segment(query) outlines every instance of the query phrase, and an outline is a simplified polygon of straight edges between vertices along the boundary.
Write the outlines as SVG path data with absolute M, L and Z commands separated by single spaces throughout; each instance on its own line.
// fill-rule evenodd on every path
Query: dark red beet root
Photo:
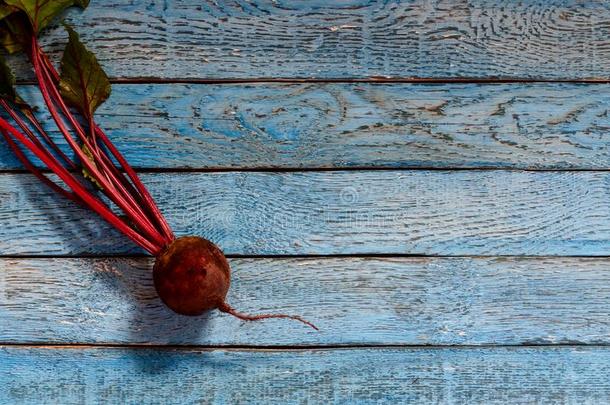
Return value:
M 243 320 L 250 321 L 271 318 L 287 318 L 300 321 L 317 330 L 313 324 L 297 316 L 278 314 L 247 315 L 238 312 L 224 301 L 230 286 L 230 268 L 227 260 L 221 250 L 213 243 L 203 238 L 190 236 L 178 238 L 167 247 L 156 259 L 153 271 L 154 284 L 160 298 L 168 307 L 179 314 L 194 316 L 199 315 L 208 310 L 217 309 L 230 314 Z
M 208 240 L 198 237 L 182 237 L 177 239 L 163 252 L 157 257 L 153 271 L 154 284 L 159 296 L 168 307 L 179 314 L 195 316 L 201 314 L 207 310 L 215 309 L 224 302 L 230 285 L 230 267 L 224 255 L 218 247 Z

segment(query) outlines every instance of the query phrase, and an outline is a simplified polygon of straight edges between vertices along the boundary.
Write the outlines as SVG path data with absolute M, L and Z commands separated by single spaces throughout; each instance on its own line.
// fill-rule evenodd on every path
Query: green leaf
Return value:
M 0 2 L 0 20 L 1 20 L 10 15 L 16 11 L 18 10 L 13 7 L 8 5 Z
M 11 70 L 7 64 L 3 57 L 0 56 L 0 98 L 7 99 L 12 101 L 16 98 L 15 83 L 15 78 Z
M 18 107 L 23 110 L 31 110 L 27 103 L 17 94 L 15 87 L 15 78 L 10 68 L 3 57 L 0 55 L 0 99 L 4 99 L 11 102 Z
M 23 11 L 27 15 L 34 30 L 37 34 L 51 23 L 53 19 L 69 7 L 76 5 L 85 8 L 89 2 L 88 0 L 3 0 L 6 4 L 17 8 Z
M 103 187 L 101 185 L 89 171 L 87 168 L 83 167 L 82 170 L 83 177 L 84 177 L 92 183 L 98 189 L 103 191 Z M 87 157 L 89 159 L 93 166 L 97 168 L 97 166 L 95 162 L 95 158 L 93 154 L 85 144 L 82 144 L 81 149 L 83 152 Z
M 32 35 L 32 30 L 25 16 L 20 13 L 14 13 L 0 21 L 0 44 L 7 52 L 11 54 L 22 51 L 22 50 L 27 48 L 30 39 Z
M 107 76 L 98 62 L 94 54 L 87 50 L 84 45 L 80 42 L 78 35 L 70 26 L 64 25 L 69 34 L 69 41 L 66 47 L 61 63 L 61 77 L 59 86 L 62 95 L 68 104 L 76 108 L 87 118 L 91 118 L 96 109 L 110 96 L 111 90 L 111 86 Z

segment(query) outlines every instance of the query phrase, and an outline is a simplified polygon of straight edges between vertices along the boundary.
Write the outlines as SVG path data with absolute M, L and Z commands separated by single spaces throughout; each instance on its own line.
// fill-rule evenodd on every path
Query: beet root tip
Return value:
M 290 319 L 298 321 L 312 328 L 317 331 L 320 329 L 314 325 L 314 324 L 299 316 L 294 315 L 280 314 L 268 314 L 250 315 L 241 313 L 237 311 L 224 301 L 219 304 L 217 308 L 222 312 L 229 314 L 239 319 L 246 321 L 255 321 L 267 319 L 277 318 Z
M 226 296 L 230 286 L 230 265 L 222 252 L 214 243 L 199 237 L 187 236 L 176 239 L 162 252 L 157 256 L 153 270 L 153 279 L 156 290 L 160 298 L 171 310 L 182 315 L 195 316 L 200 315 L 209 310 L 217 309 L 245 321 L 253 321 L 274 318 L 283 318 L 295 320 L 303 323 L 314 329 L 319 330 L 315 325 L 299 316 L 280 314 L 272 314 L 250 315 L 240 313 L 226 303 Z

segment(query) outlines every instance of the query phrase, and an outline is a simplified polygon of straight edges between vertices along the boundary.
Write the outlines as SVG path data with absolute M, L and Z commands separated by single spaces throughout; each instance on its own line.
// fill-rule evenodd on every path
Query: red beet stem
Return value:
M 163 237 L 152 225 L 132 198 L 125 199 L 120 193 L 116 191 L 111 181 L 108 177 L 104 177 L 95 165 L 90 160 L 76 143 L 61 118 L 53 102 L 57 102 L 63 113 L 77 133 L 79 137 L 92 152 L 97 155 L 98 160 L 102 163 L 98 152 L 87 139 L 82 129 L 65 104 L 55 86 L 48 84 L 51 79 L 49 73 L 44 69 L 42 69 L 40 54 L 37 52 L 33 52 L 32 59 L 35 71 L 44 100 L 56 124 L 66 139 L 85 167 L 104 188 L 108 197 L 136 224 L 137 228 L 146 234 L 152 244 L 159 250 L 163 248 L 167 242 Z M 105 170 L 104 174 L 108 175 Z
M 95 141 L 96 136 L 100 137 L 103 143 L 118 162 L 136 188 L 143 202 L 142 206 L 146 209 L 158 225 L 167 245 L 175 239 L 174 233 L 159 209 L 154 200 L 133 169 L 119 151 L 110 141 L 101 128 L 91 119 L 90 124 L 94 129 L 92 132 L 92 137 Z M 51 81 L 57 83 L 60 79 L 57 71 L 34 37 L 32 53 L 37 53 L 40 58 L 41 65 L 47 72 Z M 124 182 L 130 185 L 131 186 L 130 182 Z M 124 177 L 120 176 L 121 180 Z M 136 195 L 138 193 L 131 193 Z M 107 157 L 103 154 L 106 159 Z
M 0 105 L 6 111 L 21 130 L 16 129 L 7 121 L 0 117 L 0 133 L 25 167 L 55 191 L 75 202 L 82 204 L 98 214 L 112 225 L 150 253 L 156 255 L 174 239 L 173 233 L 152 199 L 133 171 L 95 123 L 92 116 L 88 116 L 88 136 L 82 124 L 75 117 L 64 101 L 58 89 L 59 76 L 34 36 L 28 53 L 33 65 L 38 84 L 48 110 L 59 130 L 83 166 L 100 185 L 103 193 L 129 218 L 131 224 L 114 213 L 107 204 L 98 197 L 80 180 L 68 170 L 77 168 L 75 162 L 68 158 L 48 135 L 31 110 L 20 108 L 22 112 L 17 112 L 10 103 L 3 101 Z M 24 152 L 22 148 L 30 151 L 61 179 L 67 189 L 41 172 Z M 108 148 L 127 172 L 127 176 L 120 171 L 109 154 Z M 98 133 L 102 134 L 102 141 L 106 146 L 105 150 L 98 145 Z M 92 153 L 90 157 L 79 145 L 78 140 Z
M 50 146 L 53 151 L 58 156 L 71 168 L 74 169 L 78 166 L 68 157 L 64 154 L 55 142 L 51 139 L 42 126 L 32 111 L 29 108 L 22 111 L 23 114 L 28 120 L 33 127 L 42 137 L 45 143 Z
M 33 133 L 21 116 L 12 108 L 9 105 L 5 100 L 0 99 L 0 105 L 19 126 L 24 133 L 28 136 L 28 138 L 40 148 L 46 150 L 40 141 Z
M 59 176 L 62 181 L 80 197 L 87 206 L 140 246 L 155 256 L 161 250 L 126 224 L 115 214 L 100 200 L 91 194 L 83 184 L 77 179 L 53 157 L 47 154 L 46 151 L 40 149 L 24 135 L 3 119 L 0 119 L 0 129 L 3 134 L 12 136 L 22 144 L 47 166 L 52 171 Z
M 91 139 L 94 145 L 91 145 L 82 128 L 71 114 L 53 83 L 59 81 L 59 75 L 40 46 L 35 38 L 33 38 L 32 45 L 32 59 L 38 62 L 34 69 L 42 68 L 46 80 L 46 84 L 65 115 L 75 129 L 79 137 L 92 152 L 99 159 L 101 164 L 107 164 L 117 171 L 108 157 L 97 146 L 96 138 L 99 136 L 104 144 L 110 151 L 110 152 L 117 160 L 137 189 L 139 202 L 144 202 L 142 204 L 130 201 L 143 217 L 144 221 L 155 231 L 155 239 L 161 238 L 161 243 L 163 247 L 172 242 L 175 238 L 174 234 L 148 191 L 144 186 L 135 172 L 112 143 L 109 140 L 102 130 L 93 122 L 93 117 L 89 117 Z M 146 211 L 152 216 L 152 221 L 141 211 L 140 206 L 143 206 Z M 122 188 L 122 182 L 117 181 L 117 185 Z M 155 227 L 152 222 L 156 223 L 160 228 Z M 112 170 L 107 170 L 112 175 Z M 131 199 L 132 195 L 127 193 Z M 126 193 L 124 189 L 120 190 Z M 105 159 L 100 156 L 104 155 Z
M 6 129 L 2 128 L 1 132 L 6 141 L 17 157 L 21 161 L 23 165 L 45 184 L 57 192 L 70 200 L 82 205 L 82 200 L 75 194 L 63 188 L 44 175 L 31 161 L 23 152 L 7 131 Z M 54 160 L 56 164 L 59 164 L 51 152 L 46 149 L 36 137 L 27 125 L 19 115 L 5 100 L 0 99 L 0 105 L 19 126 L 25 133 L 32 143 L 48 156 L 46 157 Z
M 39 45 L 37 41 L 36 42 L 36 47 L 33 51 L 37 52 L 41 55 L 42 61 L 46 69 L 48 70 L 52 77 L 54 83 L 59 83 L 60 81 L 60 76 L 56 69 L 55 69 L 48 56 L 42 49 Z
M 45 184 L 50 187 L 55 191 L 67 198 L 77 203 L 82 204 L 82 201 L 73 193 L 68 191 L 56 184 L 47 177 L 39 170 L 35 166 L 19 147 L 8 133 L 4 130 L 1 131 L 9 146 L 23 165 Z M 32 142 L 40 149 L 52 157 L 52 154 L 46 150 L 17 112 L 12 109 L 5 100 L 0 99 L 0 105 L 19 126 Z
M 1 131 L 3 136 L 17 157 L 28 170 L 29 170 L 46 185 L 61 195 L 77 203 L 82 204 L 82 202 L 75 194 L 64 189 L 49 179 L 39 170 L 35 166 L 25 155 L 6 130 L 2 129 Z
M 168 244 L 175 240 L 174 233 L 164 217 L 150 194 L 137 175 L 135 171 L 112 143 L 104 132 L 96 125 L 96 133 L 101 139 L 103 143 L 109 150 L 125 171 L 139 192 L 146 203 L 146 207 L 152 211 L 154 217 L 167 239 Z
M 223 301 L 218 307 L 219 311 L 227 313 L 244 321 L 254 321 L 266 319 L 277 318 L 290 319 L 298 321 L 303 323 L 309 326 L 317 331 L 320 329 L 312 323 L 299 316 L 283 314 L 266 314 L 252 315 L 244 314 L 235 310 L 235 309 L 228 304 Z

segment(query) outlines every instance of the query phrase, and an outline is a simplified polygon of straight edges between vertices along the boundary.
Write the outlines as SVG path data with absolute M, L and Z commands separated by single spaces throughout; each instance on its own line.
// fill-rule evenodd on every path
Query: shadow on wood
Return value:
M 137 261 L 117 258 L 104 261 L 96 261 L 94 266 L 81 270 L 94 272 L 94 282 L 101 285 L 88 285 L 92 288 L 99 292 L 94 301 L 88 293 L 72 289 L 74 296 L 64 298 L 78 299 L 82 298 L 82 319 L 73 319 L 86 325 L 86 319 L 95 319 L 101 316 L 114 316 L 108 308 L 118 301 L 125 303 L 124 297 L 131 297 L 127 304 L 122 306 L 121 317 L 126 317 L 125 310 L 129 311 L 133 326 L 129 328 L 127 339 L 131 342 L 145 344 L 161 340 L 170 344 L 201 339 L 202 332 L 206 330 L 209 314 L 197 317 L 188 317 L 176 314 L 166 307 L 157 296 L 152 280 L 152 261 Z M 48 229 L 62 239 L 62 245 L 71 248 L 76 244 L 96 245 L 100 241 L 111 239 L 119 243 L 130 244 L 132 243 L 107 225 L 98 217 L 83 210 L 74 204 L 48 192 L 43 184 L 24 183 L 16 188 L 17 201 L 48 208 L 45 215 Z M 43 255 L 45 250 L 45 239 L 36 241 Z M 35 241 L 38 236 L 35 232 L 29 236 Z M 100 292 L 108 296 L 99 296 Z M 103 335 L 108 331 L 99 331 Z M 88 239 L 83 241 L 83 235 Z M 86 276 L 89 281 L 92 276 Z M 59 283 L 65 280 L 55 280 Z M 143 272 L 147 277 L 142 277 Z

